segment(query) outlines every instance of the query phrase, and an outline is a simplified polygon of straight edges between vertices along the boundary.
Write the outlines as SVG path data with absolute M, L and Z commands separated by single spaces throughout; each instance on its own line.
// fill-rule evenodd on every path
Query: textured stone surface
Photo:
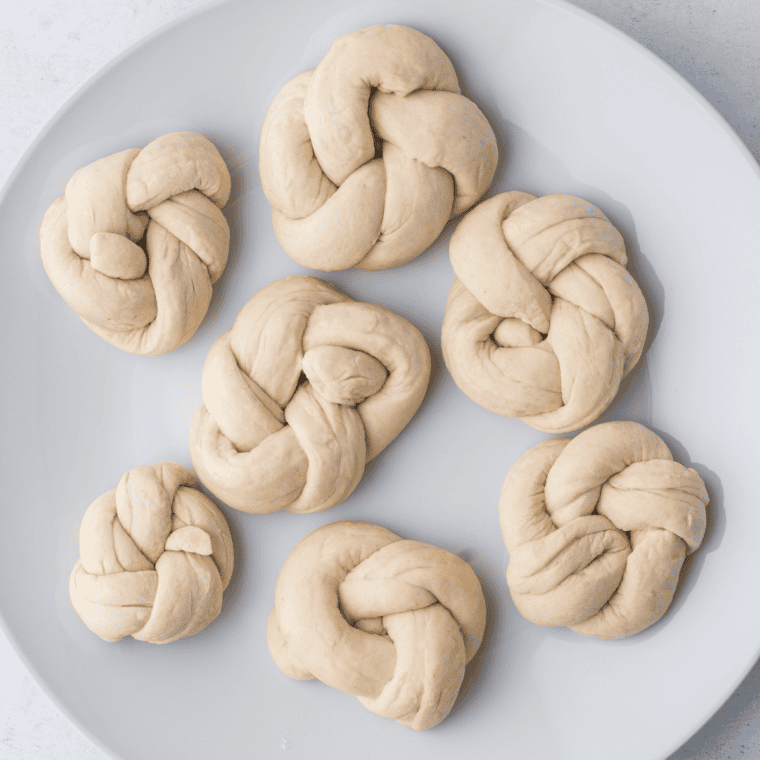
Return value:
M 9 0 L 0 19 L 0 165 L 0 184 L 5 180 L 31 140 L 69 95 L 114 55 L 160 25 L 207 2 L 201 0 Z M 593 13 L 643 44 L 681 73 L 723 114 L 756 158 L 760 160 L 760 13 L 758 0 L 573 0 L 575 5 Z M 0 757 L 4 760 L 104 760 L 109 756 L 78 732 L 31 678 L 0 630 Z M 756 666 L 719 712 L 669 759 L 712 760 L 760 756 L 760 667 Z
M 592 13 L 636 40 L 666 62 L 692 84 L 728 121 L 756 158 L 760 162 L 760 20 L 760 4 L 754 0 L 684 0 L 677 2 L 666 0 L 571 0 L 572 4 Z
M 0 24 L 0 102 L 4 107 L 0 111 L 0 184 L 4 181 L 27 145 L 66 99 L 87 79 L 117 54 L 156 28 L 195 8 L 209 4 L 207 0 L 42 0 L 9 0 L 4 4 Z

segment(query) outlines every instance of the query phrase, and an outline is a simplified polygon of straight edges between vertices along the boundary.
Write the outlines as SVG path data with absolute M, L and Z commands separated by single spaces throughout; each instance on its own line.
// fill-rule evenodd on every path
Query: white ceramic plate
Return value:
M 373 3 L 330 1 L 262 4 L 232 0 L 196 14 L 140 43 L 85 86 L 41 134 L 13 174 L 0 201 L 4 256 L 2 281 L 2 549 L 0 553 L 0 609 L 6 630 L 30 669 L 63 709 L 93 740 L 119 758 L 268 758 L 507 757 L 645 760 L 667 756 L 717 710 L 756 660 L 760 646 L 757 545 L 760 527 L 754 484 L 758 467 L 757 306 L 760 236 L 760 174 L 754 160 L 717 113 L 663 63 L 611 28 L 558 1 Z M 508 189 L 580 195 L 601 207 L 627 238 L 633 273 L 647 295 L 653 319 L 645 358 L 602 419 L 639 420 L 664 436 L 678 460 L 699 470 L 712 496 L 706 542 L 690 563 L 673 607 L 657 625 L 628 640 L 604 642 L 530 624 L 515 612 L 504 581 L 506 558 L 496 514 L 500 487 L 512 463 L 545 435 L 481 409 L 459 392 L 441 362 L 439 335 L 447 291 L 454 277 L 446 255 L 452 224 L 428 253 L 401 269 L 378 273 L 353 271 L 324 276 L 354 297 L 387 305 L 420 326 L 434 353 L 434 374 L 429 393 L 415 420 L 369 469 L 356 492 L 339 507 L 310 517 L 285 513 L 256 517 L 227 510 L 237 547 L 235 574 L 220 617 L 200 634 L 162 648 L 130 640 L 107 645 L 84 627 L 67 600 L 67 578 L 77 555 L 78 522 L 89 503 L 137 464 L 169 459 L 190 466 L 186 434 L 200 395 L 200 372 L 209 347 L 252 295 L 273 279 L 305 271 L 285 256 L 274 237 L 257 173 L 258 135 L 269 102 L 284 81 L 317 63 L 337 36 L 382 21 L 409 24 L 431 35 L 451 57 L 469 94 L 489 118 L 500 140 L 501 158 L 491 194 Z M 315 682 L 294 682 L 277 671 L 266 649 L 265 627 L 281 562 L 299 539 L 319 525 L 339 519 L 363 519 L 462 554 L 479 574 L 489 602 L 488 632 L 452 714 L 435 730 L 418 734 L 367 712 L 354 698 Z M 232 227 L 232 254 L 205 322 L 188 345 L 162 358 L 141 358 L 118 351 L 86 328 L 54 292 L 38 258 L 38 229 L 44 211 L 76 169 L 102 156 L 183 129 L 201 131 L 218 145 L 231 166 L 235 190 L 226 212 Z

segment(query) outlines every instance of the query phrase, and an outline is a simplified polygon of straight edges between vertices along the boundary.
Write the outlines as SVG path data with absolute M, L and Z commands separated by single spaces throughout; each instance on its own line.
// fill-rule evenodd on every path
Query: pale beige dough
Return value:
M 528 619 L 543 626 L 566 626 L 583 635 L 602 638 L 619 638 L 636 634 L 659 620 L 671 604 L 684 560 L 701 545 L 705 530 L 708 493 L 698 473 L 675 462 L 664 441 L 645 427 L 633 422 L 608 422 L 591 427 L 572 439 L 550 439 L 529 450 L 511 469 L 503 487 L 499 509 L 503 537 L 509 554 L 507 581 L 515 606 Z
M 423 337 L 409 322 L 379 305 L 356 302 L 315 277 L 297 276 L 274 281 L 253 297 L 238 315 L 233 326 L 213 344 L 202 371 L 203 406 L 198 409 L 191 426 L 190 451 L 197 476 L 210 491 L 231 507 L 252 513 L 265 513 L 283 509 L 302 513 L 324 510 L 344 500 L 360 482 L 366 462 L 379 454 L 411 420 L 426 393 L 430 372 L 430 353 Z
M 160 355 L 179 347 L 192 337 L 207 312 L 213 287 L 227 263 L 230 237 L 228 224 L 220 209 L 228 202 L 231 184 L 229 172 L 216 147 L 201 134 L 188 132 L 163 135 L 142 149 L 131 149 L 103 158 L 77 171 L 67 184 L 64 196 L 54 201 L 45 214 L 40 232 L 41 254 L 44 267 L 57 291 L 91 329 L 120 349 L 136 354 Z
M 472 101 L 462 95 L 452 64 L 435 42 L 417 30 L 397 25 L 383 25 L 357 31 L 340 38 L 314 71 L 304 72 L 283 86 L 269 109 L 260 137 L 259 166 L 263 189 L 272 206 L 272 222 L 280 244 L 291 257 L 306 267 L 325 271 L 355 268 L 379 270 L 402 265 L 426 250 L 440 234 L 448 219 L 465 211 L 481 197 L 492 181 L 499 155 L 495 136 L 486 118 Z
M 515 191 L 500 194 L 479 204 L 463 218 L 450 240 L 450 258 L 457 277 L 450 291 L 441 335 L 444 360 L 458 387 L 478 404 L 501 415 L 518 418 L 537 429 L 556 434 L 576 430 L 594 421 L 607 408 L 617 392 L 621 380 L 636 364 L 642 353 L 649 322 L 647 306 L 640 289 L 625 268 L 627 260 L 623 238 L 599 208 L 581 199 L 564 195 L 535 196 Z
M 434 546 L 402 538 L 381 527 L 364 522 L 342 521 L 320 527 L 301 540 L 283 564 L 275 590 L 275 606 L 270 615 L 267 634 L 269 649 L 278 667 L 289 677 L 302 680 L 315 679 L 357 696 L 365 708 L 418 730 L 434 727 L 448 715 L 459 692 L 465 667 L 480 646 L 486 621 L 486 606 L 480 583 L 469 565 L 457 556 Z
M 114 642 L 128 636 L 153 643 L 168 643 L 200 631 L 220 614 L 223 592 L 229 583 L 233 567 L 233 545 L 228 525 L 221 511 L 197 487 L 197 481 L 189 471 L 177 464 L 165 462 L 135 468 L 124 475 L 115 489 L 102 495 L 86 511 L 80 528 L 80 558 L 70 575 L 69 592 L 74 608 L 90 630 L 107 641 Z

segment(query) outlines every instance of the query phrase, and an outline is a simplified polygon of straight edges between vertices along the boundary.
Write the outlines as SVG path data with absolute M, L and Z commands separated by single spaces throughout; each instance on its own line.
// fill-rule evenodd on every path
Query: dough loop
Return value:
M 695 471 L 673 461 L 671 453 L 660 437 L 634 422 L 609 422 L 587 429 L 573 439 L 549 439 L 530 450 L 515 463 L 504 484 L 499 508 L 503 537 L 510 557 L 506 577 L 515 606 L 527 619 L 544 626 L 566 625 L 578 633 L 599 638 L 618 638 L 635 634 L 659 620 L 671 603 L 685 557 L 699 547 L 704 536 L 708 495 L 703 481 Z
M 142 149 L 131 149 L 103 158 L 77 171 L 68 182 L 64 196 L 54 201 L 46 212 L 40 232 L 41 251 L 44 267 L 57 291 L 91 329 L 114 346 L 133 354 L 162 355 L 184 344 L 197 330 L 207 312 L 214 284 L 226 266 L 230 239 L 229 225 L 220 210 L 228 201 L 231 183 L 227 166 L 215 146 L 201 134 L 186 132 L 163 135 Z M 144 238 L 144 247 L 136 244 Z
M 234 326 L 214 343 L 202 371 L 203 406 L 198 409 L 191 427 L 190 450 L 194 466 L 202 483 L 227 505 L 250 513 L 265 513 L 283 509 L 303 513 L 324 510 L 344 500 L 360 482 L 366 462 L 381 452 L 400 432 L 416 412 L 426 392 L 430 371 L 430 353 L 422 335 L 409 322 L 379 305 L 355 302 L 315 277 L 297 276 L 274 281 L 252 298 L 236 318 Z
M 450 258 L 457 277 L 449 294 L 442 330 L 442 348 L 445 362 L 459 388 L 476 403 L 499 414 L 518 418 L 534 428 L 551 433 L 571 432 L 592 422 L 611 404 L 622 378 L 634 367 L 642 352 L 648 326 L 648 310 L 641 290 L 625 268 L 627 260 L 623 238 L 599 209 L 584 200 L 564 195 L 535 196 L 515 191 L 489 198 L 467 214 L 455 230 L 450 243 Z
M 200 631 L 217 617 L 221 609 L 223 592 L 229 583 L 233 567 L 233 545 L 227 522 L 219 509 L 195 487 L 196 479 L 181 465 L 166 462 L 136 468 L 124 474 L 117 488 L 102 495 L 86 510 L 80 530 L 80 558 L 70 576 L 69 592 L 74 608 L 90 630 L 107 641 L 116 641 L 126 636 L 154 643 L 167 643 Z
M 492 127 L 474 103 L 460 94 L 459 84 L 450 60 L 429 37 L 407 26 L 387 25 L 356 31 L 338 40 L 315 70 L 300 74 L 280 89 L 268 112 L 260 137 L 259 165 L 263 189 L 272 206 L 272 220 L 277 238 L 288 255 L 307 268 L 329 271 L 352 267 L 375 270 L 399 266 L 415 258 L 433 243 L 449 219 L 471 207 L 489 187 L 496 169 L 498 150 Z
M 455 555 L 434 546 L 402 538 L 383 528 L 368 523 L 345 521 L 323 526 L 302 539 L 285 561 L 275 589 L 275 607 L 270 615 L 267 634 L 270 652 L 279 668 L 287 675 L 300 680 L 317 679 L 337 689 L 354 694 L 369 710 L 420 731 L 435 726 L 448 715 L 461 688 L 465 666 L 480 647 L 486 620 L 485 602 L 479 581 L 468 564 Z

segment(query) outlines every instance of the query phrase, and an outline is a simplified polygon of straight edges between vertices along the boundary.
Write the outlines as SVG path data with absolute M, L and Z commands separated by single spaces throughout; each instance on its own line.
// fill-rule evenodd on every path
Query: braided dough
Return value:
M 477 404 L 505 416 L 516 417 L 534 428 L 553 434 L 577 430 L 595 420 L 613 400 L 621 380 L 639 360 L 648 328 L 648 310 L 641 290 L 625 268 L 627 260 L 623 238 L 599 209 L 584 200 L 564 195 L 535 196 L 515 191 L 495 196 L 476 207 L 460 222 L 450 241 L 450 258 L 457 277 L 450 291 L 441 335 L 444 360 L 458 387 Z
M 385 529 L 368 523 L 345 521 L 322 526 L 304 538 L 289 555 L 281 570 L 275 592 L 275 606 L 270 615 L 267 634 L 269 649 L 278 667 L 289 677 L 302 680 L 317 679 L 333 687 L 356 695 L 364 706 L 379 715 L 396 719 L 400 723 L 420 731 L 435 726 L 449 714 L 460 688 L 466 665 L 480 646 L 486 619 L 485 601 L 479 581 L 468 564 L 455 555 L 433 546 L 401 538 Z
M 190 446 L 192 460 L 200 481 L 225 504 L 247 512 L 264 513 L 282 509 L 303 513 L 324 510 L 344 500 L 360 482 L 366 462 L 379 454 L 400 432 L 416 412 L 426 392 L 430 371 L 430 354 L 422 335 L 410 323 L 379 305 L 355 302 L 317 278 L 300 276 L 274 281 L 250 300 L 237 317 L 233 327 L 214 343 L 202 371 L 203 406 L 198 409 L 191 427 Z
M 113 642 L 129 635 L 137 639 L 154 643 L 167 643 L 200 631 L 217 617 L 221 609 L 223 591 L 229 583 L 233 567 L 233 546 L 227 522 L 219 509 L 195 487 L 197 482 L 190 472 L 176 464 L 166 462 L 134 468 L 122 477 L 117 488 L 102 495 L 86 511 L 80 529 L 80 558 L 70 576 L 70 598 L 77 612 L 89 629 L 105 640 Z
M 530 450 L 517 461 L 505 481 L 499 508 L 503 537 L 509 553 L 507 581 L 517 609 L 529 620 L 544 626 L 566 625 L 578 633 L 599 638 L 618 638 L 632 635 L 655 623 L 670 606 L 685 557 L 700 546 L 705 530 L 708 493 L 698 473 L 673 461 L 671 453 L 660 437 L 634 422 L 608 422 L 588 429 L 572 439 L 549 439 Z
M 272 219 L 278 240 L 288 255 L 306 267 L 330 271 L 352 267 L 375 270 L 399 266 L 415 258 L 435 241 L 449 218 L 470 208 L 490 186 L 499 154 L 493 130 L 475 104 L 462 95 L 451 61 L 429 37 L 407 26 L 385 25 L 356 31 L 338 40 L 315 70 L 300 74 L 283 87 L 269 109 L 260 137 L 259 166 L 264 193 L 272 205 Z
M 131 149 L 103 158 L 77 171 L 68 182 L 64 196 L 54 201 L 46 212 L 40 232 L 41 252 L 44 267 L 57 291 L 91 329 L 118 348 L 135 354 L 160 355 L 181 346 L 194 334 L 206 314 L 212 294 L 212 287 L 226 266 L 230 238 L 229 227 L 220 209 L 227 203 L 230 192 L 230 174 L 216 147 L 201 134 L 187 132 L 163 135 L 142 149 Z M 144 249 L 136 243 L 144 237 Z

